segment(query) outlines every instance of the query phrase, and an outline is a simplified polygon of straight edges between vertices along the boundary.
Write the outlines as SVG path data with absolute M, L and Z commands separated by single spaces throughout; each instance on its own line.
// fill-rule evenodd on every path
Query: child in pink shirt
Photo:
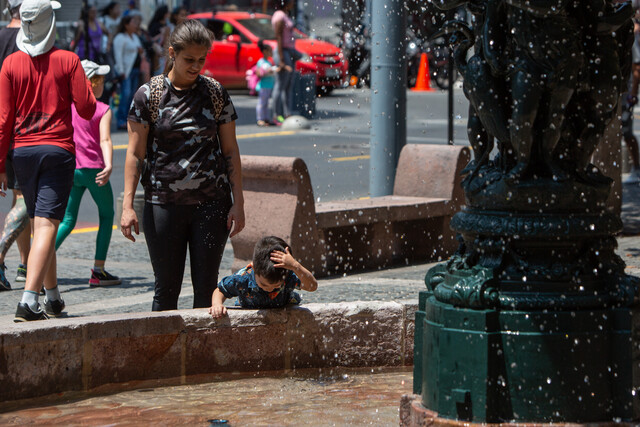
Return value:
M 101 286 L 116 285 L 122 283 L 119 278 L 108 273 L 104 268 L 107 253 L 110 242 L 114 215 L 113 194 L 109 179 L 112 169 L 113 150 L 110 132 L 112 113 L 107 105 L 98 100 L 95 113 L 91 120 L 86 120 L 80 117 L 74 107 L 72 111 L 72 121 L 74 132 L 74 139 L 76 150 L 76 169 L 74 175 L 74 180 L 64 217 L 58 229 L 55 246 L 56 251 L 75 226 L 81 200 L 86 189 L 88 189 L 99 210 L 99 228 L 97 236 L 94 267 L 89 282 L 89 286 Z M 101 96 L 104 88 L 104 77 L 109 71 L 109 65 L 100 65 L 88 60 L 83 60 L 82 65 L 91 83 L 92 89 L 97 99 Z

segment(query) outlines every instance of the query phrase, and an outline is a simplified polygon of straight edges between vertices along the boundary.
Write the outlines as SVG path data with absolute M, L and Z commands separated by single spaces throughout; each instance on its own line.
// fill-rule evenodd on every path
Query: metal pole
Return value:
M 371 154 L 370 165 L 370 193 L 372 197 L 392 194 L 396 167 L 400 151 L 406 142 L 406 94 L 407 78 L 405 53 L 406 17 L 403 0 L 372 0 L 371 15 L 372 44 L 371 49 L 371 122 L 370 145 Z
M 450 47 L 448 50 L 448 65 L 447 63 L 449 84 L 448 91 L 448 145 L 454 145 L 454 86 L 454 65 L 453 52 Z

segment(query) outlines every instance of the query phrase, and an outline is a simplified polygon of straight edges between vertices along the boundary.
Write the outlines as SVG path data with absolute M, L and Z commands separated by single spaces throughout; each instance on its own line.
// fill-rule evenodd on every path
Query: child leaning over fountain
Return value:
M 235 304 L 245 308 L 278 308 L 290 303 L 298 304 L 302 298 L 293 289 L 300 289 L 311 292 L 317 290 L 317 282 L 313 274 L 292 257 L 289 245 L 283 239 L 273 236 L 269 236 L 261 239 L 255 246 L 252 263 L 230 276 L 224 277 L 219 283 L 212 297 L 212 305 L 208 312 L 215 318 L 222 317 L 227 314 L 227 309 L 222 305 L 227 298 L 239 297 Z

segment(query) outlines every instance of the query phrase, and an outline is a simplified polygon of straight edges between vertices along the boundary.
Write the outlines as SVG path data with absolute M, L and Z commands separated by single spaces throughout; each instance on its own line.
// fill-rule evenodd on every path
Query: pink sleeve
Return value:
M 85 74 L 79 59 L 76 55 L 72 58 L 71 77 L 71 85 L 72 99 L 80 117 L 89 120 L 93 117 L 96 107 L 96 100 L 90 85 L 90 83 Z
M 0 72 L 0 173 L 4 173 L 6 169 L 5 163 L 7 154 L 9 150 L 13 136 L 13 132 L 15 117 L 15 103 L 13 99 L 13 94 L 11 82 L 8 73 L 7 61 L 5 61 L 4 66 Z

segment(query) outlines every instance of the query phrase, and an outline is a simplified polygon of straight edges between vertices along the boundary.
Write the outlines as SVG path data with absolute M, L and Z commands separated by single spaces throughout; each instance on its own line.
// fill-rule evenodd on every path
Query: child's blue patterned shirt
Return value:
M 300 289 L 301 281 L 294 272 L 288 270 L 285 278 L 283 286 L 271 292 L 267 292 L 260 288 L 256 281 L 252 264 L 249 265 L 230 276 L 224 277 L 218 284 L 218 288 L 226 298 L 232 298 L 237 297 L 236 305 L 246 308 L 277 308 L 282 307 L 288 304 L 299 304 L 301 300 L 300 295 L 293 289 Z

